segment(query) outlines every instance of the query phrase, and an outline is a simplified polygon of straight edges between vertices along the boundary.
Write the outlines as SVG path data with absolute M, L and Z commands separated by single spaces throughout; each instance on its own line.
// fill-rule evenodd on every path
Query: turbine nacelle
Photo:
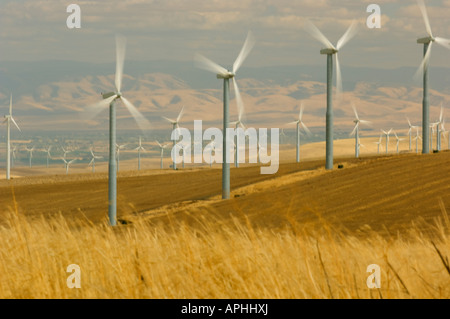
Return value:
M 436 39 L 434 37 L 430 36 L 429 37 L 421 38 L 417 40 L 417 43 L 420 44 L 428 44 L 432 42 L 435 42 Z
M 117 97 L 119 97 L 122 95 L 119 93 L 110 92 L 108 93 L 101 93 L 103 99 L 107 99 L 115 95 L 117 95 Z
M 217 79 L 230 79 L 235 77 L 235 74 L 229 71 L 227 73 L 219 74 L 217 74 Z
M 325 55 L 331 55 L 335 54 L 339 52 L 340 51 L 334 48 L 328 48 L 326 49 L 322 49 L 320 52 L 320 54 Z

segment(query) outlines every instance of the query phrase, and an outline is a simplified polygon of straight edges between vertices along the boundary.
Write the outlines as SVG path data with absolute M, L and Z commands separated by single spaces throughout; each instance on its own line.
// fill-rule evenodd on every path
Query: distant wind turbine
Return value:
M 66 176 L 68 173 L 70 165 L 76 161 L 76 159 L 70 160 L 72 161 L 68 161 L 64 158 L 61 158 L 64 162 L 66 170 Z
M 377 153 L 380 154 L 380 146 L 382 142 L 382 134 L 380 134 L 380 137 L 378 142 L 374 142 L 377 146 Z
M 51 153 L 52 146 L 49 146 L 48 149 L 45 150 L 47 154 L 47 159 L 46 157 L 47 161 L 46 166 L 48 169 L 49 165 L 49 159 L 53 158 L 52 157 L 50 151 Z
M 12 93 L 10 97 L 10 101 L 9 114 L 5 116 L 4 124 L 5 122 L 7 126 L 7 149 L 6 156 L 7 154 L 6 167 L 6 180 L 10 180 L 11 159 L 11 151 L 10 138 L 11 122 L 15 125 L 18 130 L 21 131 L 18 125 L 14 119 L 12 115 Z
M 163 169 L 163 161 L 164 149 L 165 149 L 170 145 L 168 144 L 163 145 L 161 144 L 157 141 L 156 141 L 160 149 L 160 169 Z
M 369 121 L 361 120 L 358 115 L 356 108 L 353 104 L 352 106 L 355 116 L 355 118 L 353 122 L 355 123 L 355 126 L 353 130 L 350 135 L 351 136 L 355 135 L 355 157 L 358 158 L 359 158 L 359 151 L 360 149 L 359 144 L 360 146 L 359 137 L 359 128 L 360 124 L 370 124 L 370 122 Z
M 419 127 L 412 125 L 408 117 L 407 119 L 409 127 L 408 133 L 409 139 L 409 151 L 413 150 L 412 149 L 412 130 Z
M 120 157 L 120 150 L 125 149 L 125 147 L 127 144 L 120 145 L 116 144 L 116 151 L 117 167 L 117 171 L 119 171 Z
M 388 150 L 389 136 L 393 130 L 392 128 L 387 132 L 383 130 L 382 131 L 383 133 L 386 137 L 386 154 L 388 154 Z
M 173 139 L 173 143 L 174 151 L 176 146 L 176 141 L 178 137 L 179 129 L 179 124 L 184 113 L 184 106 L 183 106 L 176 120 L 171 119 L 163 116 L 163 118 L 172 124 L 172 131 L 175 131 L 176 129 L 176 139 Z M 174 157 L 173 160 L 173 169 L 176 170 L 176 162 Z
M 134 149 L 138 151 L 138 169 L 140 172 L 141 168 L 141 151 L 145 151 L 145 149 L 142 145 L 141 137 L 139 137 L 139 144 L 137 148 Z
M 34 145 L 30 150 L 27 146 L 26 149 L 29 153 L 29 167 L 32 168 L 32 158 L 33 152 L 35 148 Z
M 416 129 L 416 137 L 414 139 L 416 142 L 416 153 L 417 155 L 419 151 L 418 150 L 418 143 L 419 139 L 423 139 L 422 138 L 419 134 L 419 129 L 420 128 L 416 127 L 417 131 Z
M 299 163 L 300 161 L 300 134 L 301 136 L 300 125 L 301 125 L 306 133 L 310 136 L 312 135 L 310 131 L 304 123 L 302 119 L 303 118 L 304 106 L 302 102 L 301 105 L 298 118 L 296 121 L 289 123 L 290 124 L 296 124 L 296 162 Z
M 104 157 L 100 156 L 96 156 L 94 153 L 92 148 L 91 147 L 90 152 L 92 157 L 90 162 L 88 166 L 92 166 L 92 173 L 95 173 L 95 160 L 97 159 L 101 159 Z
M 403 138 L 399 138 L 396 132 L 394 130 L 395 138 L 396 136 L 397 145 L 396 143 L 397 150 L 397 154 L 399 154 L 399 146 L 400 142 L 404 140 Z

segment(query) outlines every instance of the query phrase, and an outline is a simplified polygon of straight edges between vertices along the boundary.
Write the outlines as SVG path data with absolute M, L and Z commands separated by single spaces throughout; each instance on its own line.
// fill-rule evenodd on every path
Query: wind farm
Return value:
M 450 4 L 421 1 L 384 7 L 380 32 L 371 27 L 366 12 L 358 13 L 357 4 L 346 4 L 346 18 L 331 19 L 326 8 L 340 9 L 335 3 L 262 4 L 250 12 L 244 3 L 177 4 L 177 11 L 167 3 L 121 3 L 119 16 L 107 9 L 109 23 L 80 6 L 88 19 L 79 30 L 64 30 L 76 36 L 56 50 L 47 39 L 29 55 L 22 54 L 28 43 L 14 50 L 18 63 L 8 53 L 18 44 L 10 42 L 0 62 L 0 111 L 4 126 L 0 133 L 0 237 L 0 298 L 39 298 L 234 299 L 378 299 L 450 298 L 448 258 L 450 254 L 450 138 L 447 127 L 450 103 L 449 70 L 450 41 L 435 35 L 449 32 L 443 20 Z M 122 16 L 138 18 L 150 7 L 159 14 L 132 24 Z M 82 275 L 69 277 L 68 265 L 79 266 Z M 89 23 L 107 28 L 91 34 Z M 370 265 L 380 266 L 380 274 L 366 271 Z M 425 24 L 426 38 L 415 40 Z M 27 38 L 28 31 L 10 35 Z M 425 45 L 423 52 L 417 52 L 417 43 Z M 5 32 L 13 30 L 5 19 Z

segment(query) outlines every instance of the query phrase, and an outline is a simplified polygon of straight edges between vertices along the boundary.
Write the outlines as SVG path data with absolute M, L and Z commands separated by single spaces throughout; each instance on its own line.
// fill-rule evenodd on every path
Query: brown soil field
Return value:
M 442 217 L 443 208 L 450 206 L 450 152 L 425 155 L 407 154 L 386 156 L 369 156 L 358 159 L 343 157 L 335 159 L 336 170 L 324 171 L 324 160 L 311 160 L 300 163 L 282 163 L 276 175 L 261 175 L 257 165 L 231 169 L 232 200 L 221 201 L 221 166 L 184 169 L 175 172 L 170 170 L 119 171 L 118 186 L 118 219 L 132 221 L 137 217 L 165 223 L 172 214 L 193 224 L 213 213 L 220 220 L 229 220 L 230 216 L 245 218 L 256 225 L 275 229 L 294 223 L 317 229 L 325 224 L 363 234 L 371 230 L 388 235 L 405 234 L 413 223 L 419 223 L 425 232 L 437 217 Z M 66 175 L 31 176 L 0 181 L 0 201 L 3 207 L 15 207 L 14 198 L 20 213 L 28 216 L 53 215 L 60 212 L 67 218 L 86 218 L 95 223 L 107 221 L 107 173 L 86 174 L 72 174 Z M 337 164 L 344 164 L 344 169 L 337 169 Z

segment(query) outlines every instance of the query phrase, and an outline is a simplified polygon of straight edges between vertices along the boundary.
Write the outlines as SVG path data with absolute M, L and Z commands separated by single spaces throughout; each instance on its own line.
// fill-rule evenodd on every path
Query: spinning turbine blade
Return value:
M 89 120 L 94 118 L 95 117 L 102 111 L 108 107 L 111 103 L 117 96 L 118 95 L 114 95 L 97 103 L 89 106 L 86 108 L 86 112 L 84 117 Z
M 163 116 L 161 117 L 166 120 L 172 124 L 175 124 L 176 122 L 176 121 Z
M 217 74 L 225 74 L 229 72 L 226 69 L 212 61 L 208 59 L 202 55 L 198 54 L 196 54 L 194 60 L 195 58 L 195 65 L 200 68 Z
M 249 31 L 245 42 L 238 56 L 233 65 L 233 73 L 236 73 L 240 68 L 242 64 L 252 49 L 255 43 L 255 40 L 251 31 Z
M 301 103 L 299 115 L 299 121 L 302 122 L 302 118 L 304 109 L 303 103 Z
M 183 106 L 177 118 L 176 122 L 179 123 L 184 113 L 184 106 Z
M 355 116 L 358 121 L 360 120 L 355 106 L 353 105 L 355 104 L 352 104 L 352 108 L 354 112 Z
M 121 91 L 122 80 L 123 74 L 124 61 L 126 48 L 126 40 L 123 36 L 117 35 L 116 38 L 116 66 L 115 83 L 117 91 L 118 92 L 120 93 Z
M 426 53 L 419 67 L 414 76 L 414 79 L 418 80 L 423 71 L 425 67 L 428 67 L 431 53 L 431 50 L 433 42 L 430 42 Z
M 10 102 L 9 115 L 12 116 L 12 93 L 10 96 Z
M 357 127 L 358 129 L 359 123 L 359 121 L 355 126 L 353 130 L 350 135 L 351 136 L 355 135 L 356 131 Z
M 343 90 L 342 85 L 342 77 L 340 65 L 339 60 L 337 52 L 335 55 L 336 59 L 336 83 L 337 95 L 339 95 L 342 91 Z
M 326 48 L 331 48 L 336 49 L 333 45 L 321 32 L 312 22 L 308 20 L 306 23 L 305 27 L 308 32 L 315 38 L 324 45 L 325 45 Z
M 10 117 L 11 121 L 12 121 L 19 131 L 21 131 L 21 130 L 16 122 L 13 117 Z
M 433 37 L 431 29 L 430 22 L 428 17 L 427 10 L 425 4 L 423 0 L 417 0 L 418 5 L 421 11 L 425 24 L 427 32 L 430 37 Z
M 149 128 L 150 124 L 148 120 L 140 113 L 132 103 L 122 96 L 121 95 L 121 99 L 124 103 L 124 104 L 127 108 L 136 121 L 140 129 L 143 131 Z
M 307 134 L 307 135 L 311 136 L 312 134 L 311 132 L 306 125 L 305 125 L 302 121 L 301 124 L 303 128 Z
M 436 37 L 435 40 L 435 42 L 446 48 L 450 50 L 450 40 L 448 39 L 443 38 L 439 37 Z
M 356 35 L 357 31 L 356 25 L 356 21 L 353 21 L 349 28 L 347 30 L 337 43 L 337 50 L 343 49 L 342 48 L 344 45 Z
M 241 97 L 240 91 L 239 89 L 236 81 L 234 77 L 233 79 L 233 83 L 235 94 L 238 111 L 239 117 L 238 116 L 239 121 L 241 120 L 244 112 L 244 106 L 243 101 Z

